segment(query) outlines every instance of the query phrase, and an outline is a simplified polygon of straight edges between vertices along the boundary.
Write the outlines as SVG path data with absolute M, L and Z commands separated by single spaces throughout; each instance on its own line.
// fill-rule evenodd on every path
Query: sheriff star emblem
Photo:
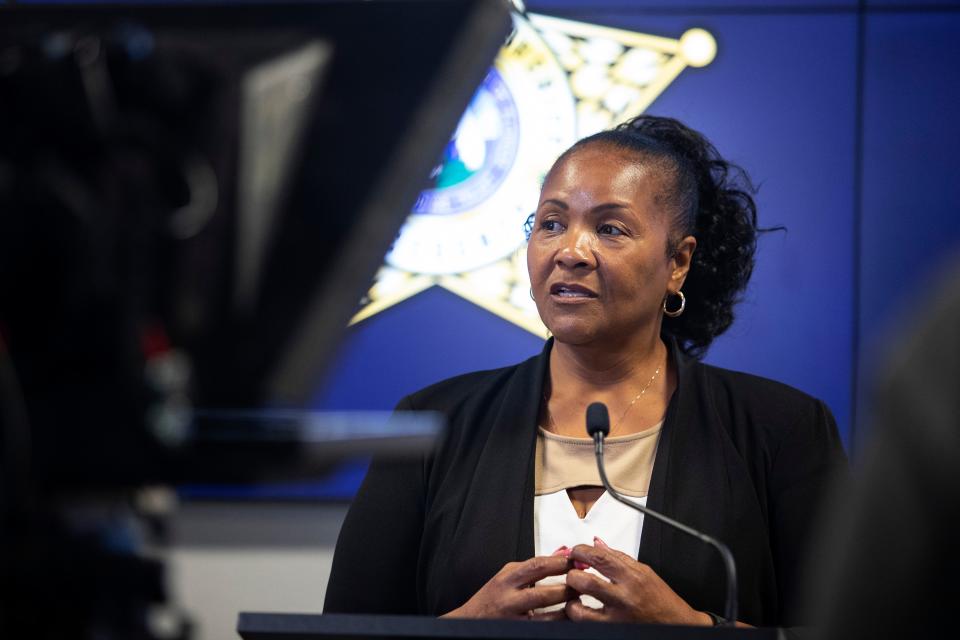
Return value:
M 703 29 L 692 29 L 674 39 L 532 14 L 514 17 L 515 33 L 501 51 L 468 108 L 431 177 L 431 187 L 422 193 L 350 324 L 357 323 L 432 286 L 441 286 L 537 335 L 547 336 L 530 296 L 523 223 L 536 206 L 540 185 L 553 160 L 575 141 L 642 113 L 687 66 L 702 67 L 712 62 L 716 52 L 715 39 Z

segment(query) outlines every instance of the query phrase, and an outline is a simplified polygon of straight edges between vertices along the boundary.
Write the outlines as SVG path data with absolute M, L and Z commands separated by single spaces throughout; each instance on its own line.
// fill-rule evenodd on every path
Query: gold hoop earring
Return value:
M 686 301 L 683 292 L 678 290 L 675 295 L 679 296 L 680 300 L 680 304 L 678 308 L 673 310 L 667 310 L 667 300 L 670 296 L 665 296 L 662 303 L 662 309 L 664 314 L 669 317 L 674 318 L 679 316 L 684 312 Z

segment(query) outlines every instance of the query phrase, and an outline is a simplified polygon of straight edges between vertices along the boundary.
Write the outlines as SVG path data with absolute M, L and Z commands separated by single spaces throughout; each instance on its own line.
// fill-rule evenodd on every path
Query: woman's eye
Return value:
M 541 224 L 541 229 L 552 232 L 562 230 L 562 225 L 556 220 L 544 220 Z
M 625 233 L 621 229 L 611 224 L 600 224 L 597 229 L 598 233 L 605 235 L 611 235 L 615 236 L 622 235 Z

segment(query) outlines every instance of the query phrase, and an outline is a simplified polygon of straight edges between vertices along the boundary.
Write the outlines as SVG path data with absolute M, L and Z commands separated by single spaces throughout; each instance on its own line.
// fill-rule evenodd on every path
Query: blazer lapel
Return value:
M 678 368 L 678 385 L 667 411 L 651 479 L 648 503 L 650 508 L 724 541 L 737 529 L 737 507 L 733 496 L 737 491 L 749 495 L 750 485 L 735 463 L 736 453 L 725 434 L 711 399 L 708 383 L 697 362 L 684 357 L 673 344 L 673 356 Z M 638 559 L 648 564 L 680 595 L 696 608 L 704 608 L 715 611 L 721 610 L 723 601 L 724 570 L 718 555 L 713 548 L 652 518 L 645 518 Z
M 528 559 L 534 552 L 533 529 L 534 457 L 537 421 L 540 408 L 544 378 L 547 370 L 552 340 L 547 342 L 540 355 L 519 365 L 508 385 L 488 437 L 479 458 L 455 536 L 455 548 L 470 549 L 477 557 L 477 563 L 471 567 L 471 574 L 489 577 L 501 569 L 505 563 Z
M 676 342 L 672 342 L 670 356 L 677 367 L 677 387 L 669 403 L 661 432 L 648 492 L 648 507 L 665 515 L 671 515 L 674 501 L 667 498 L 676 487 L 670 482 L 671 468 L 674 464 L 674 440 L 679 424 L 687 423 L 694 417 L 690 415 L 690 403 L 682 401 L 685 390 L 689 388 L 690 369 L 685 358 L 680 355 Z M 664 524 L 654 518 L 644 517 L 640 547 L 638 551 L 638 560 L 647 564 L 659 572 L 664 554 Z

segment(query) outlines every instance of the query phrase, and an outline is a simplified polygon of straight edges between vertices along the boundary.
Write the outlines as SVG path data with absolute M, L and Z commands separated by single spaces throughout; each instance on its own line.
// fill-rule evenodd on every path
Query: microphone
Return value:
M 724 619 L 719 622 L 717 626 L 734 626 L 737 619 L 737 589 L 735 560 L 728 547 L 716 539 L 647 507 L 628 500 L 616 491 L 609 482 L 605 471 L 603 446 L 605 437 L 609 434 L 610 425 L 607 407 L 603 403 L 595 402 L 588 406 L 586 412 L 586 431 L 594 440 L 597 465 L 601 481 L 606 491 L 616 500 L 629 507 L 679 530 L 713 547 L 720 553 L 725 567 L 727 583 Z

